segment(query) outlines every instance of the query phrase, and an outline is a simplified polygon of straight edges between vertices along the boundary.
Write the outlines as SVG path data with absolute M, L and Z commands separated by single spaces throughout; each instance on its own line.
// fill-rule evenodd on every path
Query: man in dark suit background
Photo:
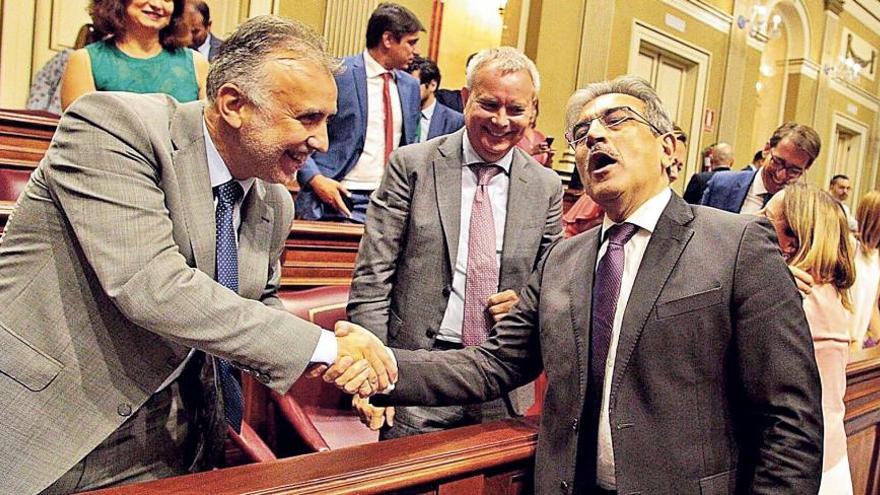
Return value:
M 770 197 L 790 183 L 799 180 L 814 162 L 821 149 L 821 141 L 817 133 L 811 127 L 793 122 L 787 122 L 776 129 L 763 148 L 763 165 L 756 171 L 719 172 L 713 175 L 708 182 L 700 204 L 731 212 L 755 214 L 769 201 Z
M 438 102 L 436 98 L 436 92 L 441 80 L 441 73 L 435 62 L 427 58 L 416 56 L 407 71 L 420 82 L 421 102 L 421 117 L 416 142 L 423 142 L 438 136 L 450 134 L 462 128 L 464 124 L 464 119 L 462 114 Z
M 506 47 L 478 52 L 469 67 L 464 95 L 466 128 L 438 139 L 402 148 L 392 155 L 385 179 L 372 198 L 354 274 L 348 308 L 349 319 L 375 333 L 393 347 L 440 350 L 481 343 L 494 320 L 511 308 L 528 276 L 551 244 L 561 237 L 562 188 L 560 178 L 515 146 L 528 126 L 540 86 L 539 75 L 532 61 L 512 48 Z M 524 414 L 535 399 L 532 385 L 515 390 L 503 398 L 476 405 L 435 408 L 398 408 L 391 428 L 382 431 L 382 438 L 393 438 Z M 372 427 L 378 428 L 391 412 L 356 404 L 367 415 Z M 484 183 L 477 178 L 488 170 L 497 173 Z M 488 217 L 478 216 L 486 204 L 490 205 Z M 478 341 L 468 340 L 472 329 L 479 333 Z
M 338 112 L 328 125 L 329 149 L 308 159 L 298 177 L 301 190 L 296 199 L 296 217 L 311 220 L 327 220 L 364 222 L 370 193 L 377 188 L 384 173 L 388 155 L 397 147 L 415 142 L 416 132 L 420 117 L 420 94 L 417 80 L 404 71 L 417 53 L 416 45 L 425 27 L 409 9 L 393 3 L 381 3 L 369 18 L 366 35 L 366 49 L 363 53 L 343 58 L 344 72 L 334 78 L 338 89 L 337 106 Z
M 212 22 L 210 15 L 210 9 L 206 2 L 202 0 L 189 0 L 186 5 L 187 13 L 187 21 L 191 29 L 192 43 L 189 47 L 200 52 L 209 62 L 213 60 L 216 55 L 223 40 L 217 37 L 211 32 Z
M 704 190 L 709 180 L 716 172 L 729 171 L 733 164 L 734 160 L 733 149 L 731 145 L 725 142 L 719 142 L 713 146 L 713 150 L 710 156 L 710 170 L 694 174 L 689 181 L 682 199 L 691 204 L 700 204 Z
M 520 301 L 496 326 L 483 346 L 443 352 L 395 350 L 401 377 L 392 393 L 372 398 L 380 403 L 433 405 L 484 401 L 532 379 L 544 368 L 548 382 L 535 459 L 536 493 L 603 493 L 816 494 L 822 469 L 822 435 L 821 390 L 810 335 L 799 294 L 776 245 L 774 233 L 766 219 L 689 205 L 670 191 L 665 168 L 673 162 L 676 144 L 670 121 L 653 88 L 642 79 L 626 75 L 616 80 L 590 84 L 572 96 L 567 107 L 568 138 L 587 192 L 607 212 L 602 226 L 552 246 L 520 295 Z M 395 330 L 402 334 L 419 322 L 404 321 Z

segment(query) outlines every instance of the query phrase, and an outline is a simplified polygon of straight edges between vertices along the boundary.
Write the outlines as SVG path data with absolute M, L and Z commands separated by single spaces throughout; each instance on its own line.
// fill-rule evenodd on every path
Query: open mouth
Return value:
M 589 156 L 588 163 L 590 172 L 599 172 L 611 165 L 617 162 L 616 158 L 608 152 L 600 149 L 592 151 Z

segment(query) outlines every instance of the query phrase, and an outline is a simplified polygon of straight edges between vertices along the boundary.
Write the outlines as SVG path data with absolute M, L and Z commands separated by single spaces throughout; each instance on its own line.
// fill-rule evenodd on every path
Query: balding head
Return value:
M 733 148 L 729 143 L 723 142 L 719 142 L 714 146 L 711 158 L 711 166 L 713 171 L 719 168 L 732 168 L 734 160 Z

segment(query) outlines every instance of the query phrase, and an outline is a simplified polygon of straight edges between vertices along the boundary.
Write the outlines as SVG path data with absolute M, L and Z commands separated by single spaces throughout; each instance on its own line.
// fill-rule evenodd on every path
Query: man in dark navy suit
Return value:
M 420 81 L 421 109 L 421 116 L 416 141 L 422 142 L 435 137 L 450 134 L 464 127 L 464 119 L 463 114 L 444 105 L 436 99 L 436 92 L 441 80 L 441 74 L 437 64 L 432 60 L 417 55 L 407 70 L 407 71 Z

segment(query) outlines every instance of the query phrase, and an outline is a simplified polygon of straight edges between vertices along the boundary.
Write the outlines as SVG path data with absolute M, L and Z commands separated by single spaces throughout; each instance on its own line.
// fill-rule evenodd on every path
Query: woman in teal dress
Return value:
M 188 30 L 183 21 L 185 0 L 90 0 L 89 12 L 97 29 L 110 35 L 106 38 L 71 53 L 62 81 L 61 98 L 62 109 L 66 109 L 79 96 L 94 91 L 125 91 L 139 93 L 166 93 L 181 102 L 193 101 L 204 97 L 208 63 L 202 55 L 185 46 Z

